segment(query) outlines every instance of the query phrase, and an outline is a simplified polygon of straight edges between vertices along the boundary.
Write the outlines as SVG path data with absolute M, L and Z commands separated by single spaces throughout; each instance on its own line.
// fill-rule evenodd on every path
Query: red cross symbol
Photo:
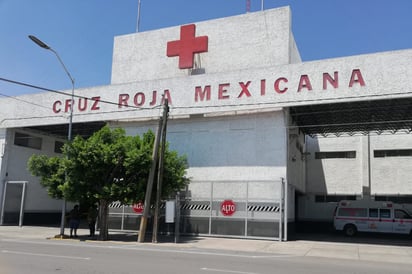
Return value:
M 170 41 L 167 44 L 167 56 L 170 57 L 179 56 L 179 68 L 182 69 L 189 68 L 193 68 L 194 58 L 194 53 L 208 52 L 208 36 L 195 37 L 195 27 L 194 23 L 189 25 L 181 26 L 180 40 Z

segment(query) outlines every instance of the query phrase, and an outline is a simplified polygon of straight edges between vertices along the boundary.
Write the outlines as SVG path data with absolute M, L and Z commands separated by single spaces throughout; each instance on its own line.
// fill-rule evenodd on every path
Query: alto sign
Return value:
M 236 204 L 232 201 L 234 200 L 225 200 L 221 203 L 220 208 L 220 210 L 223 215 L 226 216 L 232 216 L 236 211 Z
M 133 204 L 132 208 L 134 212 L 138 214 L 142 214 L 144 209 L 144 204 L 141 202 L 137 202 L 139 203 Z

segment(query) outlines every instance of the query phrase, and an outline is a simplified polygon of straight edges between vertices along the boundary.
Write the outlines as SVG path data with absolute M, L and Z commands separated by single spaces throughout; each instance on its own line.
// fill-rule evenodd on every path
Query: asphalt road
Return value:
M 121 274 L 131 273 L 168 274 L 206 274 L 211 273 L 220 274 L 239 274 L 308 273 L 343 274 L 358 273 L 380 273 L 384 274 L 391 273 L 411 273 L 411 266 L 406 264 L 384 263 L 295 256 L 276 254 L 227 251 L 218 251 L 201 249 L 157 246 L 144 246 L 133 244 L 124 244 L 105 242 L 87 242 L 68 240 L 59 241 L 51 240 L 36 240 L 0 239 L 0 274 L 41 274 L 58 273 L 64 274 L 73 273 L 80 274 L 84 273 Z

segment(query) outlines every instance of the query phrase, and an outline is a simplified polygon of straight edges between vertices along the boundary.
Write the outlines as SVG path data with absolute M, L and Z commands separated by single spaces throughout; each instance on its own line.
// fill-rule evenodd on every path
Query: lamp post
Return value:
M 73 116 L 74 94 L 74 83 L 75 83 L 73 78 L 67 69 L 65 65 L 60 57 L 56 51 L 36 37 L 32 35 L 27 36 L 35 43 L 42 48 L 49 50 L 54 53 L 57 58 L 68 76 L 71 82 L 72 86 L 71 96 L 70 113 L 69 119 L 68 136 L 67 138 L 69 142 L 72 140 L 72 126 Z M 60 236 L 62 237 L 64 234 L 65 225 L 64 227 L 65 220 L 66 204 L 66 202 L 63 196 L 63 199 L 61 217 Z

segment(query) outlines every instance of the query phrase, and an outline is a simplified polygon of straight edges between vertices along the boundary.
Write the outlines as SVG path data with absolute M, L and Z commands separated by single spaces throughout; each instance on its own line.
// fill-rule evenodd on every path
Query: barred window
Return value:
M 15 132 L 14 145 L 31 148 L 41 150 L 42 144 L 42 138 L 19 132 Z
M 331 152 L 315 152 L 315 159 L 324 159 L 341 158 L 356 158 L 356 151 L 333 151 Z

